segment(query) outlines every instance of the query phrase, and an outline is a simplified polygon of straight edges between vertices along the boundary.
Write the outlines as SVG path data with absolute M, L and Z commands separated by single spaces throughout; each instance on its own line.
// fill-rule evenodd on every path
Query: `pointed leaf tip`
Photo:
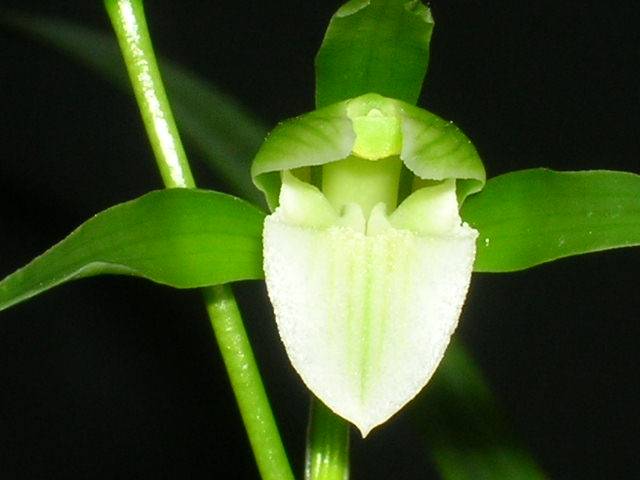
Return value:
M 462 209 L 463 218 L 480 232 L 477 257 L 474 270 L 480 272 L 505 272 L 521 270 L 565 257 L 610 249 L 640 245 L 640 175 L 628 172 L 596 170 L 592 171 L 562 172 L 539 168 L 512 172 L 490 179 L 482 193 L 469 197 Z
M 262 277 L 261 258 L 261 233 L 264 214 L 249 203 L 228 195 L 205 190 L 172 189 L 148 193 L 137 199 L 114 206 L 94 216 L 64 239 L 28 264 L 0 282 L 0 311 L 70 280 L 102 274 L 122 274 L 138 276 L 178 288 L 191 288 Z

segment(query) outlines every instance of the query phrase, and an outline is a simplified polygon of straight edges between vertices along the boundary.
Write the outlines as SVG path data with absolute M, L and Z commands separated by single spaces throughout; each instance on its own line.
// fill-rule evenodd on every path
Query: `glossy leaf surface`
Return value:
M 339 9 L 332 18 L 316 58 L 316 106 L 321 107 L 366 93 L 373 92 L 415 104 L 419 96 L 429 60 L 429 44 L 434 24 L 429 9 L 418 0 L 351 0 Z
M 564 257 L 609 249 L 640 245 L 640 175 L 624 172 L 604 171 L 560 172 L 544 169 L 532 169 L 513 172 L 490 179 L 481 193 L 468 198 L 461 211 L 462 218 L 480 232 L 477 244 L 477 253 L 474 270 L 478 272 L 504 272 L 521 270 Z
M 159 59 L 159 65 L 180 131 L 186 141 L 231 188 L 233 192 L 255 203 L 261 203 L 263 198 L 252 184 L 249 173 L 250 162 L 265 137 L 266 130 L 259 121 L 237 102 L 195 74 L 166 60 Z M 130 84 L 116 40 L 112 35 L 64 20 L 39 17 L 30 17 L 13 15 L 2 20 L 7 23 L 41 39 L 47 44 L 63 51 L 92 69 L 127 93 L 132 93 Z
M 98 214 L 83 224 L 63 240 L 22 268 L 0 282 L 0 311 L 67 281 L 102 274 L 120 274 L 144 277 L 153 281 L 179 288 L 189 288 L 226 283 L 231 281 L 262 278 L 262 225 L 265 214 L 246 202 L 231 196 L 211 191 L 179 189 L 150 192 L 137 199 L 117 205 Z

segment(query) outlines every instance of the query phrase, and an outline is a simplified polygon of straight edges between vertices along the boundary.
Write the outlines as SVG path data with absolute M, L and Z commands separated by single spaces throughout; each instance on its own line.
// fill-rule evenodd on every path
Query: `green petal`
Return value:
M 355 134 L 350 120 L 347 115 L 347 103 L 342 102 L 289 120 L 280 124 L 269 134 L 254 160 L 251 171 L 254 182 L 265 194 L 269 206 L 273 209 L 277 205 L 281 182 L 280 172 L 306 166 L 321 165 L 342 159 L 349 155 L 355 140 Z
M 481 160 L 474 146 L 461 130 L 453 124 L 425 110 L 406 104 L 402 104 L 402 125 L 403 147 L 400 156 L 407 167 L 417 176 L 422 179 L 443 180 L 451 178 L 458 179 L 458 197 L 461 203 L 470 194 L 481 190 L 485 181 L 485 171 Z
M 281 215 L 285 218 L 288 223 L 311 228 L 324 228 L 334 224 L 339 220 L 338 214 L 324 195 L 315 187 L 307 183 L 297 179 L 294 175 L 287 171 L 283 172 L 283 182 L 280 194 L 281 202 Z
M 25 266 L 0 282 L 0 311 L 70 280 L 102 274 L 120 274 L 138 276 L 178 288 L 189 288 L 220 284 L 238 280 L 262 278 L 261 237 L 264 214 L 248 203 L 225 194 L 201 190 L 173 189 L 149 193 L 137 199 L 109 208 L 90 219 L 63 240 Z
M 564 257 L 609 249 L 640 245 L 640 175 L 625 172 L 605 171 L 560 172 L 544 169 L 534 169 L 513 172 L 490 179 L 482 192 L 469 198 L 464 205 L 461 213 L 464 220 L 480 231 L 477 248 L 477 257 L 474 270 L 480 272 L 503 272 L 520 270 Z
M 423 235 L 437 235 L 446 234 L 454 230 L 461 223 L 458 214 L 458 204 L 455 192 L 455 180 L 448 180 L 438 185 L 426 188 L 422 188 L 411 194 L 391 215 L 390 222 L 398 228 L 404 228 Z
M 435 180 L 457 179 L 458 201 L 463 201 L 466 196 L 481 189 L 485 180 L 485 171 L 477 152 L 467 137 L 454 125 L 429 112 L 400 101 L 373 94 L 366 94 L 283 122 L 271 132 L 254 160 L 252 174 L 255 183 L 265 194 L 272 209 L 276 207 L 281 183 L 279 172 L 303 167 L 323 165 L 345 159 L 352 153 L 373 161 L 398 154 L 406 166 L 420 179 Z

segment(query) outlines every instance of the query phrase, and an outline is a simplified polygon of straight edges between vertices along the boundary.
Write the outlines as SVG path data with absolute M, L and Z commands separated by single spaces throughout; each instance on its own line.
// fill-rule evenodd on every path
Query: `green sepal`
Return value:
M 265 214 L 243 200 L 218 192 L 190 189 L 171 189 L 148 193 L 137 199 L 114 206 L 92 217 L 60 242 L 22 268 L 0 281 L 0 311 L 70 280 L 103 274 L 121 274 L 141 277 L 178 288 L 192 288 L 227 283 L 232 281 L 262 278 L 262 228 Z
M 434 24 L 429 8 L 422 4 L 420 0 L 351 0 L 341 7 L 332 17 L 315 60 L 316 72 L 316 106 L 321 107 L 369 92 L 374 92 L 415 104 L 420 93 L 429 60 L 429 47 Z
M 281 123 L 271 132 L 255 158 L 252 168 L 253 181 L 265 194 L 270 207 L 274 209 L 277 205 L 281 182 L 279 172 L 310 166 L 317 166 L 345 159 L 352 153 L 358 153 L 373 161 L 382 156 L 398 153 L 405 166 L 419 178 L 426 180 L 457 179 L 457 193 L 460 203 L 468 195 L 481 189 L 485 181 L 485 171 L 481 160 L 472 143 L 455 125 L 429 112 L 402 101 L 370 93 L 311 112 Z M 397 139 L 397 123 L 401 137 L 401 148 Z M 376 150 L 382 153 L 376 156 Z M 367 115 L 373 111 L 375 115 Z
M 610 249 L 640 245 L 640 175 L 624 172 L 602 170 L 573 172 L 559 172 L 540 168 L 512 172 L 490 179 L 482 192 L 469 198 L 461 210 L 462 219 L 480 232 L 477 242 L 477 254 L 474 268 L 475 272 L 507 272 L 521 270 L 565 257 Z

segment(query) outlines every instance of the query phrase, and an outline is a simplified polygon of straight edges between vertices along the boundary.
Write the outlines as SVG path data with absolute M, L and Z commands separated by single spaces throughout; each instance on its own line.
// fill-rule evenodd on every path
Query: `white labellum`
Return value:
M 358 205 L 351 204 L 339 215 L 318 189 L 285 173 L 278 209 L 266 219 L 264 231 L 264 266 L 268 290 L 274 309 L 279 332 L 292 364 L 310 390 L 333 411 L 356 425 L 364 436 L 392 416 L 425 386 L 442 358 L 457 323 L 468 287 L 475 255 L 476 231 L 460 221 L 453 180 L 413 192 L 391 215 L 387 215 L 383 203 L 375 206 L 367 220 Z

